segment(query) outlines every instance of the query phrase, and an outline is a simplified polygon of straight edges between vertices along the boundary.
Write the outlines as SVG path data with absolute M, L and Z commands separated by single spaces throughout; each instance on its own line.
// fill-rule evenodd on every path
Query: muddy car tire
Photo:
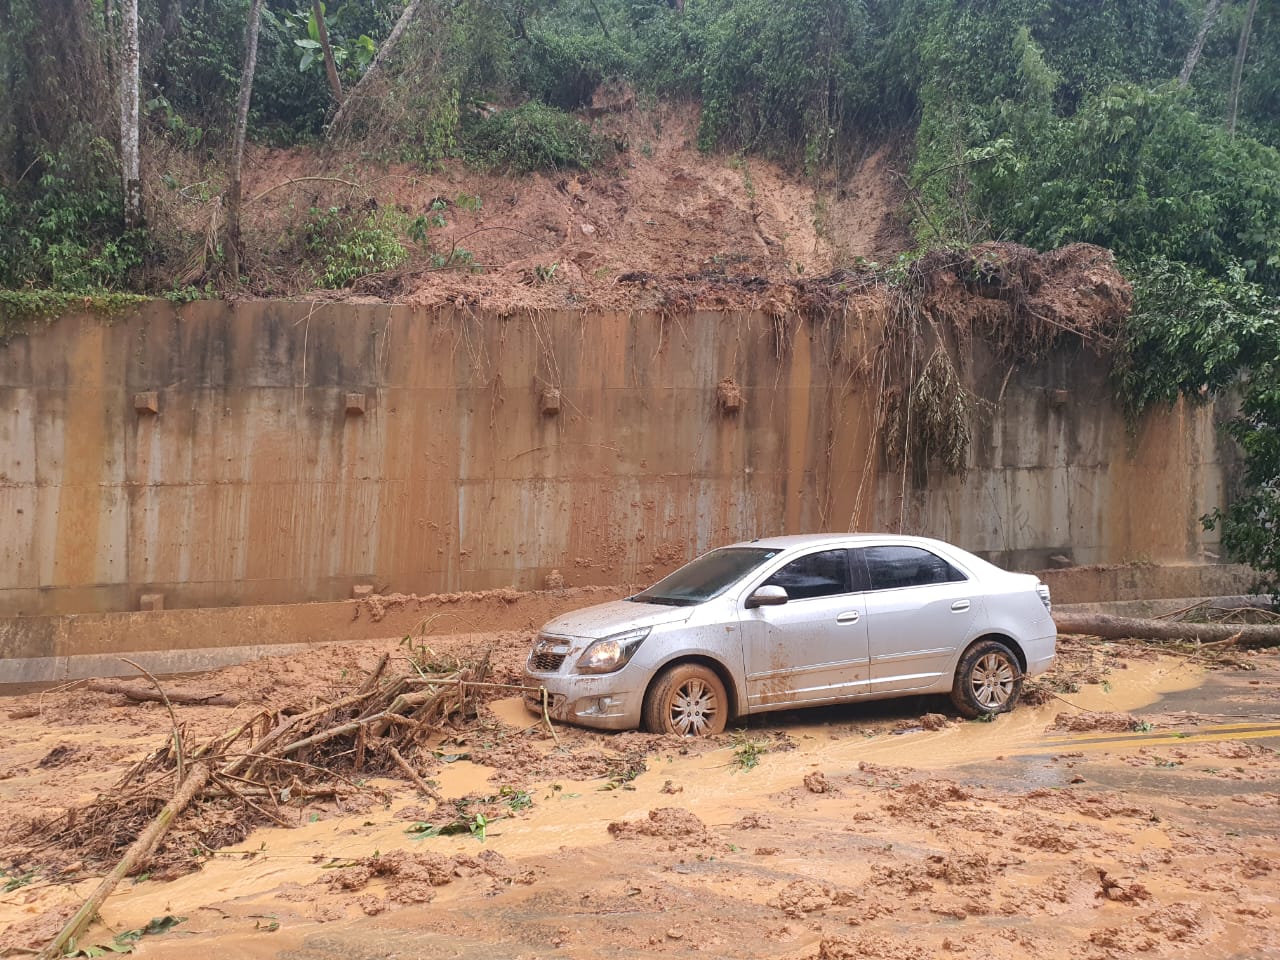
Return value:
M 1010 710 L 1016 705 L 1022 686 L 1023 673 L 1017 657 L 1006 644 L 993 640 L 986 640 L 975 644 L 963 654 L 957 667 L 951 698 L 958 712 L 969 720 Z
M 695 663 L 684 663 L 669 668 L 657 677 L 649 689 L 644 702 L 642 718 L 645 729 L 654 733 L 695 737 L 710 736 L 723 732 L 728 721 L 729 703 L 724 684 L 716 673 L 708 667 Z

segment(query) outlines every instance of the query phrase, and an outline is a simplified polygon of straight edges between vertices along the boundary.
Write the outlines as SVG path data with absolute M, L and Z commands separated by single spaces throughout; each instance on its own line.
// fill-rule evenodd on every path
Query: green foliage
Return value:
M 720 5 L 721 14 L 708 22 L 701 94 L 704 103 L 698 143 L 705 149 L 725 145 L 748 148 L 790 145 L 802 147 L 808 160 L 828 159 L 844 124 L 844 94 L 855 78 L 855 65 L 867 56 L 866 19 L 862 4 L 852 0 L 796 0 L 783 6 L 769 0 L 740 0 Z
M 379 217 L 376 211 L 353 212 L 345 208 L 331 207 L 324 210 L 313 208 L 306 225 L 305 247 L 308 252 L 316 255 L 315 280 L 318 286 L 328 289 L 345 288 L 362 276 L 396 268 L 408 258 L 407 251 L 385 217 Z
M 1202 122 L 1173 87 L 1154 90 L 1120 85 L 1086 100 L 1075 116 L 1020 129 L 1007 126 L 999 158 L 972 171 L 971 185 L 976 203 L 985 207 L 996 229 L 1045 250 L 1077 239 L 1101 244 L 1130 259 L 1154 256 L 1193 263 L 1220 277 L 1239 266 L 1247 277 L 1273 289 L 1280 285 L 1280 152 L 1246 138 L 1230 138 L 1219 125 Z
M 1228 432 L 1243 448 L 1245 461 L 1244 492 L 1232 500 L 1225 510 L 1219 510 L 1204 519 L 1207 529 L 1221 524 L 1222 542 L 1235 558 L 1249 564 L 1259 575 L 1256 588 L 1280 597 L 1280 352 L 1272 342 L 1273 357 L 1250 370 L 1246 382 L 1240 415 L 1228 425 Z
M 130 271 L 142 263 L 146 235 L 124 230 L 122 193 L 109 145 L 98 140 L 94 145 L 93 167 L 77 179 L 75 167 L 86 167 L 86 158 L 44 154 L 35 160 L 26 180 L 9 190 L 0 187 L 0 287 L 17 288 L 35 286 L 61 291 L 106 291 L 126 288 Z
M 588 169 L 602 158 L 605 146 L 588 125 L 559 109 L 537 102 L 530 102 L 509 110 L 501 111 L 474 122 L 464 131 L 464 151 L 471 161 L 486 167 L 503 168 L 519 173 L 572 168 Z
M 34 323 L 51 321 L 72 312 L 90 312 L 101 317 L 110 318 L 140 303 L 146 302 L 147 297 L 124 293 L 106 293 L 62 292 L 45 289 L 0 290 L 0 346 L 14 336 L 30 330 Z
M 518 66 L 518 81 L 524 94 L 564 110 L 573 109 L 590 103 L 594 91 L 604 80 L 624 75 L 629 63 L 627 53 L 619 45 L 596 30 L 588 33 L 562 32 L 556 24 L 547 29 L 533 29 Z
M 68 957 L 81 957 L 92 958 L 109 956 L 113 954 L 123 954 L 132 953 L 141 939 L 145 936 L 166 933 L 174 927 L 186 921 L 187 917 L 167 915 L 149 920 L 145 927 L 122 931 L 115 935 L 113 939 L 105 943 L 82 946 L 74 942 L 68 944 L 68 948 L 64 955 Z
M 1242 368 L 1269 361 L 1268 352 L 1280 351 L 1280 307 L 1256 284 L 1246 281 L 1239 266 L 1230 270 L 1225 278 L 1215 277 L 1185 263 L 1156 258 L 1125 266 L 1125 271 L 1133 281 L 1135 300 L 1114 366 L 1118 391 L 1127 412 L 1134 419 L 1150 406 L 1172 403 L 1182 396 L 1202 397 L 1216 394 L 1232 386 Z
M 740 730 L 735 733 L 733 740 L 733 753 L 732 764 L 734 770 L 749 771 L 757 766 L 761 757 L 769 752 L 770 744 L 767 739 L 752 739 L 746 730 Z
M 1221 527 L 1222 542 L 1233 557 L 1252 566 L 1259 575 L 1259 588 L 1280 594 L 1280 299 L 1266 294 L 1258 284 L 1248 282 L 1239 266 L 1222 279 L 1181 263 L 1154 260 L 1128 267 L 1135 284 L 1135 305 L 1115 368 L 1119 392 L 1130 415 L 1135 417 L 1151 405 L 1172 402 L 1180 397 L 1202 400 L 1239 385 L 1242 396 L 1240 414 L 1228 424 L 1227 431 L 1239 444 L 1244 456 L 1242 488 L 1225 509 L 1216 510 L 1204 520 L 1207 528 Z
M 1128 0 L 1124 2 L 1080 3 L 1073 0 L 1049 0 L 1043 14 L 1031 22 L 1036 40 L 1048 54 L 1050 64 L 1064 78 L 1056 93 L 1058 110 L 1070 114 L 1085 97 L 1120 82 L 1157 83 L 1177 75 L 1199 22 L 1194 5 L 1163 0 Z

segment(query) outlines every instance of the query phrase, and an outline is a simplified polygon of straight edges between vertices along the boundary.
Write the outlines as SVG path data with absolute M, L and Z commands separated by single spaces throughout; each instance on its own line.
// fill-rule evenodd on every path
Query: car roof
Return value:
M 762 547 L 783 550 L 788 550 L 828 544 L 850 546 L 868 543 L 888 543 L 923 546 L 952 546 L 941 541 L 928 538 L 889 533 L 818 533 L 767 537 L 731 544 L 732 547 Z

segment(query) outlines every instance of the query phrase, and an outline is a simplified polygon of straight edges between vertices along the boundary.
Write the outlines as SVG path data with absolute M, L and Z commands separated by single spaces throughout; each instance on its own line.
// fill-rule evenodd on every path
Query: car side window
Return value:
M 965 581 L 967 576 L 946 560 L 927 550 L 912 546 L 878 546 L 862 548 L 860 552 L 868 570 L 871 589 L 882 590 L 923 585 Z
M 788 563 L 771 576 L 763 585 L 782 586 L 792 600 L 808 599 L 842 594 L 851 592 L 849 556 L 846 549 L 834 549 L 807 554 Z

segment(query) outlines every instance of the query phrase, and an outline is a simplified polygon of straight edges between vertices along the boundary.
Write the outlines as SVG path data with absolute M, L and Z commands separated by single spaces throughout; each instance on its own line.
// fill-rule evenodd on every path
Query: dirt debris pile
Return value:
M 410 661 L 410 672 L 388 671 L 390 654 L 383 654 L 373 671 L 353 689 L 306 708 L 295 706 L 260 711 L 227 732 L 197 744 L 178 725 L 163 746 L 126 772 L 114 787 L 85 807 L 74 807 L 52 821 L 36 817 L 19 832 L 67 855 L 100 862 L 113 860 L 154 822 L 174 796 L 175 787 L 203 775 L 187 816 L 181 808 L 167 837 L 127 869 L 131 873 L 148 872 L 157 877 L 174 877 L 197 867 L 201 853 L 236 843 L 258 824 L 295 825 L 307 803 L 330 802 L 348 810 L 371 802 L 377 792 L 360 782 L 374 773 L 406 778 L 425 796 L 439 800 L 438 792 L 421 776 L 420 767 L 435 762 L 426 744 L 454 723 L 476 718 L 477 693 L 488 689 L 489 657 L 467 662 L 450 658 L 430 663 Z

